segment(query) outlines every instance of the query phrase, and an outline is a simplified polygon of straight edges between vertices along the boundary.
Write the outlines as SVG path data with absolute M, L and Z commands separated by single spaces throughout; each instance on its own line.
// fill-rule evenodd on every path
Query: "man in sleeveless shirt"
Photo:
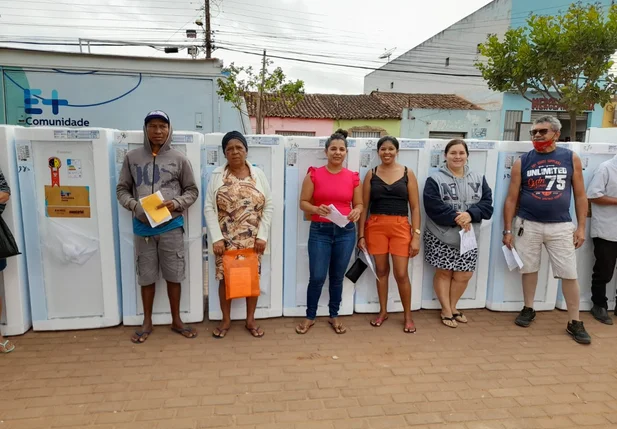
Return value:
M 560 135 L 561 123 L 553 116 L 543 116 L 535 121 L 530 132 L 533 141 L 534 149 L 523 155 L 513 164 L 510 184 L 504 208 L 504 220 L 503 243 L 510 249 L 515 247 L 523 263 L 522 275 L 524 306 L 514 323 L 527 328 L 537 316 L 533 307 L 543 244 L 548 252 L 554 277 L 562 280 L 562 287 L 567 306 L 569 319 L 566 330 L 579 344 L 591 344 L 591 339 L 579 317 L 580 294 L 577 278 L 577 263 L 575 252 L 584 242 L 588 204 L 582 172 L 581 158 L 570 150 L 556 145 Z M 570 213 L 570 204 L 572 193 L 574 194 L 575 208 L 578 226 L 573 225 Z

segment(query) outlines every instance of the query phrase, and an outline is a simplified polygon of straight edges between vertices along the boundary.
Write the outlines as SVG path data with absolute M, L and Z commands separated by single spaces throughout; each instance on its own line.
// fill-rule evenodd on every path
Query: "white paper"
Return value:
M 523 268 L 523 263 L 514 247 L 511 251 L 506 245 L 503 245 L 502 248 L 506 262 L 510 271 L 511 271 L 518 267 L 519 269 Z
M 362 249 L 362 253 L 360 257 L 361 257 L 370 269 L 376 279 L 378 280 L 378 279 L 375 268 L 373 263 L 372 258 L 368 252 Z M 363 255 L 364 257 L 363 259 L 362 257 Z
M 171 214 L 163 219 L 159 222 L 154 222 L 150 215 L 149 215 L 147 211 L 144 211 L 145 214 L 152 228 L 154 228 L 167 222 L 171 220 L 172 219 L 172 215 Z M 160 201 L 164 201 L 164 197 L 160 191 L 157 191 L 155 194 L 162 200 Z M 141 200 L 140 203 L 141 205 Z
M 470 230 L 466 231 L 462 229 L 459 232 L 461 239 L 460 252 L 460 256 L 472 250 L 477 249 L 477 243 L 474 230 L 472 225 L 470 225 Z
M 329 220 L 333 223 L 342 228 L 346 226 L 349 222 L 349 219 L 345 216 L 340 213 L 336 207 L 332 204 L 331 203 L 328 207 L 331 209 L 330 214 L 324 217 Z

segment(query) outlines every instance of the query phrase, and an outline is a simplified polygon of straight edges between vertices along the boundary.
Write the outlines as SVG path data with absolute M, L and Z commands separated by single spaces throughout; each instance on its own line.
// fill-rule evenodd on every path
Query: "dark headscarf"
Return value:
M 226 147 L 230 140 L 231 140 L 235 139 L 240 141 L 244 146 L 247 152 L 248 152 L 248 144 L 246 139 L 243 134 L 237 131 L 231 131 L 227 133 L 223 136 L 222 143 L 222 147 L 224 152 L 226 148 Z

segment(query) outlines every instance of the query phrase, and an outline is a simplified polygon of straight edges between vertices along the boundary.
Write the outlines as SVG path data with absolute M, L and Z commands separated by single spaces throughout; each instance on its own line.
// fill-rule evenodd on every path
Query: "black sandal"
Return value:
M 454 313 L 453 316 L 457 322 L 462 323 L 468 323 L 468 319 L 466 318 L 462 312 L 458 313 Z

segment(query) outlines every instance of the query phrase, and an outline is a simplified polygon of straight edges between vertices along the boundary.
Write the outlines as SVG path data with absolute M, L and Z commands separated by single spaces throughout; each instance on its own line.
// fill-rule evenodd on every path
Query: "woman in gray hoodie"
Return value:
M 425 185 L 423 198 L 427 218 L 424 236 L 425 252 L 425 261 L 436 268 L 433 284 L 442 309 L 441 318 L 444 325 L 455 329 L 461 323 L 467 323 L 467 319 L 457 308 L 457 303 L 465 291 L 476 267 L 478 254 L 476 249 L 460 254 L 460 230 L 469 231 L 474 223 L 474 232 L 478 241 L 481 220 L 491 218 L 493 213 L 492 200 L 492 192 L 483 174 L 469 170 L 467 163 L 469 153 L 467 145 L 463 140 L 455 139 L 447 144 L 445 150 L 445 164 L 440 170 L 429 177 Z

